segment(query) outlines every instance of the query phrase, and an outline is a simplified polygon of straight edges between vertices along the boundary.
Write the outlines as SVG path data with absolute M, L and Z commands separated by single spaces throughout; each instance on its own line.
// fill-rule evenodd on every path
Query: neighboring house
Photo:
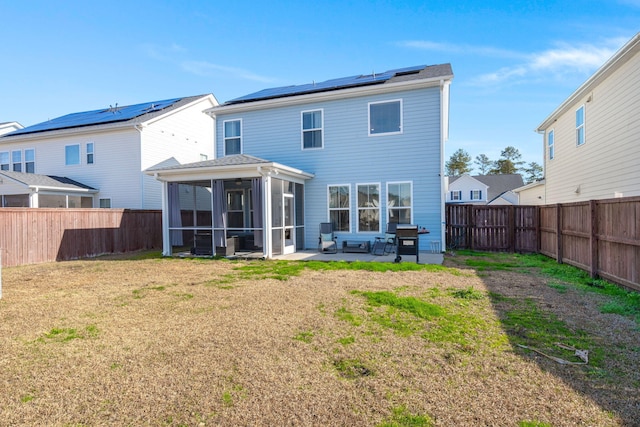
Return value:
M 546 180 L 542 179 L 515 189 L 512 191 L 518 195 L 518 205 L 546 205 L 545 196 L 545 181 Z
M 638 117 L 640 113 L 640 33 L 638 33 L 571 95 L 537 127 L 537 131 L 543 135 L 545 180 L 545 203 L 550 204 L 629 196 L 640 196 L 640 143 L 640 121 Z
M 443 146 L 448 137 L 449 87 L 453 76 L 450 64 L 402 68 L 378 74 L 356 76 L 303 85 L 268 89 L 232 100 L 207 111 L 216 121 L 216 160 L 147 170 L 165 184 L 167 203 L 164 208 L 164 254 L 169 255 L 183 236 L 189 240 L 195 231 L 195 247 L 201 238 L 219 248 L 233 244 L 243 249 L 262 251 L 265 257 L 318 247 L 320 222 L 333 223 L 340 249 L 345 241 L 367 242 L 384 235 L 388 221 L 418 225 L 431 231 L 420 239 L 420 248 L 428 249 L 432 240 L 444 247 Z
M 198 161 L 214 157 L 213 144 L 213 120 L 202 112 L 218 104 L 211 94 L 151 102 L 128 106 L 118 106 L 92 111 L 70 114 L 28 127 L 15 130 L 0 137 L 0 172 L 7 171 L 62 177 L 72 180 L 97 191 L 84 197 L 92 197 L 91 204 L 86 200 L 81 203 L 82 207 L 161 209 L 161 184 L 142 171 L 173 156 L 174 163 Z M 23 186 L 22 201 L 31 197 L 31 207 L 35 190 L 28 186 Z M 5 193 L 0 185 L 0 195 L 19 195 L 14 193 Z M 76 196 L 72 190 L 61 194 L 65 196 Z
M 0 135 L 3 135 L 23 128 L 23 127 L 20 123 L 16 122 L 0 122 Z
M 0 207 L 65 208 L 93 208 L 93 199 L 98 190 L 73 180 L 63 177 L 51 176 L 22 172 L 0 171 Z
M 518 196 L 511 190 L 523 186 L 523 180 L 521 175 L 517 174 L 507 174 L 481 175 L 471 176 L 466 174 L 461 176 L 448 176 L 445 203 L 464 204 L 491 205 L 518 205 Z

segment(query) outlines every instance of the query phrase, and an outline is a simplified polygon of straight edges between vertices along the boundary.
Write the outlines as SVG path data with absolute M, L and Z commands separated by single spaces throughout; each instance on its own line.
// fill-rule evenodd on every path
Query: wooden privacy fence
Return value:
M 492 251 L 505 251 L 541 253 L 555 259 L 560 263 L 566 263 L 588 271 L 592 277 L 600 277 L 640 291 L 640 197 L 633 197 L 541 206 L 500 206 L 446 205 L 447 247 Z
M 67 260 L 94 256 L 107 253 L 119 253 L 147 249 L 162 248 L 161 211 L 114 209 L 59 209 L 1 208 L 0 213 L 0 248 L 3 266 L 12 266 L 42 262 Z

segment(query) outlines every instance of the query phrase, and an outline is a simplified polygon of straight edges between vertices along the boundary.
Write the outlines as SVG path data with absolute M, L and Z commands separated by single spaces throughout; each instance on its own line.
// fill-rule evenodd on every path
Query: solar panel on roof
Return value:
M 112 107 L 104 109 L 70 114 L 37 124 L 13 132 L 9 135 L 15 135 L 69 128 L 110 123 L 129 120 L 147 113 L 161 110 L 173 104 L 183 98 L 177 98 L 175 99 L 165 100 L 120 107 Z
M 228 101 L 226 104 L 230 104 L 274 98 L 332 90 L 358 86 L 383 83 L 395 76 L 400 75 L 404 75 L 418 72 L 426 67 L 424 64 L 419 66 L 408 67 L 367 75 L 359 75 L 333 79 L 322 82 L 316 82 L 309 84 L 280 87 L 266 89 Z

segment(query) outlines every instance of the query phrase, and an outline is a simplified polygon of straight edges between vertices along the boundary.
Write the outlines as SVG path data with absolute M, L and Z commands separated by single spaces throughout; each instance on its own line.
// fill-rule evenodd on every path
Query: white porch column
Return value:
M 273 256 L 272 249 L 272 218 L 271 209 L 272 205 L 271 196 L 271 176 L 267 175 L 264 182 L 264 201 L 263 205 L 264 231 L 264 251 L 266 258 L 270 258 Z
M 171 242 L 169 228 L 169 211 L 168 182 L 164 181 L 162 183 L 162 193 L 161 191 L 162 199 L 162 239 L 163 245 L 162 256 L 172 256 L 172 251 Z

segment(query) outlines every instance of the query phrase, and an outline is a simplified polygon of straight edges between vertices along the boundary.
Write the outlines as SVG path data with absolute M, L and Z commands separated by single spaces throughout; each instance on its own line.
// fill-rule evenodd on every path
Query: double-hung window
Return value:
M 471 190 L 470 193 L 470 199 L 473 200 L 482 200 L 482 190 Z
M 302 111 L 302 149 L 312 149 L 323 148 L 323 110 L 308 111 Z
M 387 187 L 388 213 L 388 222 L 392 222 L 402 224 L 412 224 L 412 186 L 411 182 L 401 182 L 399 183 L 388 183 Z
M 585 142 L 585 108 L 583 104 L 581 107 L 576 110 L 576 145 L 579 146 L 583 145 Z
M 228 120 L 223 122 L 224 134 L 224 151 L 225 155 L 242 154 L 242 121 L 239 119 L 235 120 Z
M 358 184 L 357 188 L 358 232 L 380 232 L 380 184 Z
M 80 165 L 80 144 L 75 144 L 73 145 L 69 145 L 65 146 L 65 165 Z
M 4 170 L 6 171 L 10 170 L 10 160 L 9 153 L 10 152 L 6 151 L 4 152 L 0 152 L 0 170 Z
M 329 220 L 334 226 L 335 231 L 342 231 L 347 232 L 351 231 L 350 224 L 350 185 L 331 185 L 328 187 L 329 207 Z
M 93 142 L 90 142 L 86 143 L 86 163 L 89 164 L 93 164 L 94 162 L 94 144 Z
M 28 173 L 35 173 L 35 149 L 26 149 L 24 150 L 25 172 Z
M 450 191 L 450 195 L 451 201 L 461 201 L 462 199 L 462 191 Z
M 402 133 L 402 100 L 391 100 L 393 101 L 375 102 L 369 103 L 369 135 L 396 134 Z
M 554 159 L 554 130 L 550 130 L 547 137 L 548 151 L 548 159 L 550 160 Z
M 16 150 L 11 152 L 12 160 L 12 170 L 15 172 L 22 172 L 22 151 L 20 150 Z

